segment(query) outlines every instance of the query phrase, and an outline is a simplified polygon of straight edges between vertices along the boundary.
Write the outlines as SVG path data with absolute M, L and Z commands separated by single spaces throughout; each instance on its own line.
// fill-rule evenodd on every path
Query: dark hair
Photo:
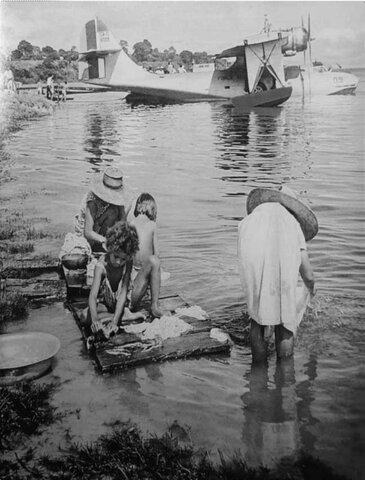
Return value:
M 139 247 L 139 241 L 137 232 L 135 227 L 131 225 L 125 221 L 119 221 L 112 227 L 107 230 L 106 237 L 106 246 L 109 253 L 113 253 L 120 250 L 127 254 L 127 255 L 132 256 L 138 251 Z
M 153 197 L 148 193 L 142 193 L 137 199 L 134 212 L 134 216 L 136 217 L 140 214 L 145 214 L 151 221 L 155 221 L 157 216 L 157 206 L 155 201 Z

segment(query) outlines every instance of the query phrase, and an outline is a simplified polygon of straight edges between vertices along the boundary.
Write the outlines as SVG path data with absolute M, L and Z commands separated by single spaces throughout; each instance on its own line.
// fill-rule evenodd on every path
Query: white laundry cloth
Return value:
M 59 256 L 60 261 L 64 255 L 73 253 L 78 254 L 84 254 L 91 255 L 91 248 L 88 242 L 85 237 L 80 236 L 74 233 L 70 232 L 66 234 L 64 243 L 61 249 Z
M 176 308 L 176 315 L 179 316 L 187 316 L 195 318 L 199 320 L 205 320 L 208 318 L 208 314 L 199 306 L 197 305 L 193 305 L 195 306 L 186 307 L 182 307 Z
M 156 318 L 150 323 L 146 322 L 136 325 L 123 326 L 123 329 L 128 333 L 132 333 L 139 334 L 142 339 L 152 339 L 159 338 L 162 340 L 169 338 L 177 337 L 194 328 L 188 323 L 184 321 L 177 316 L 173 315 L 165 315 L 160 318 Z
M 304 236 L 299 224 L 293 215 L 279 203 L 263 203 L 254 209 L 252 213 L 244 218 L 239 224 L 238 255 L 240 276 L 249 315 L 260 325 L 276 325 L 281 324 L 295 334 L 303 315 L 309 299 L 309 293 L 299 276 L 299 269 L 301 262 L 301 250 L 306 248 Z

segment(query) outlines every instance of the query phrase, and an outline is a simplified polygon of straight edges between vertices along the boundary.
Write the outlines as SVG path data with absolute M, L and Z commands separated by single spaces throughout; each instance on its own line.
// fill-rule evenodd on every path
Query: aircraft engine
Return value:
M 282 46 L 282 53 L 286 56 L 290 56 L 294 55 L 298 52 L 301 52 L 306 50 L 308 46 L 309 36 L 308 31 L 303 27 L 296 27 L 289 30 L 285 31 L 285 35 L 287 38 L 287 43 Z

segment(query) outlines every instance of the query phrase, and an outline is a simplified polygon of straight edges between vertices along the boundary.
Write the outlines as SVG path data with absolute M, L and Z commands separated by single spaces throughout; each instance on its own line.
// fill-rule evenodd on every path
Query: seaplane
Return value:
M 278 106 L 291 96 L 292 87 L 285 84 L 282 48 L 286 41 L 279 32 L 268 36 L 243 41 L 242 44 L 226 50 L 215 56 L 214 69 L 196 69 L 192 72 L 167 74 L 150 72 L 139 65 L 125 52 L 101 19 L 96 18 L 86 23 L 82 34 L 79 52 L 79 80 L 85 83 L 107 87 L 112 90 L 127 91 L 126 101 L 140 101 L 164 103 L 228 101 L 236 107 L 243 108 Z
M 333 95 L 341 95 L 354 94 L 356 90 L 359 80 L 356 76 L 350 73 L 343 71 L 341 67 L 336 69 L 325 66 L 322 62 L 316 61 L 312 62 L 312 53 L 311 42 L 315 38 L 311 38 L 310 19 L 309 14 L 307 28 L 303 27 L 303 17 L 302 19 L 301 26 L 279 31 L 288 41 L 282 46 L 282 52 L 285 58 L 294 56 L 298 53 L 302 52 L 304 57 L 304 65 L 290 65 L 284 66 L 286 84 L 291 86 L 293 90 L 292 96 Z M 270 33 L 270 27 L 266 27 L 267 33 Z M 308 56 L 305 55 L 308 51 Z

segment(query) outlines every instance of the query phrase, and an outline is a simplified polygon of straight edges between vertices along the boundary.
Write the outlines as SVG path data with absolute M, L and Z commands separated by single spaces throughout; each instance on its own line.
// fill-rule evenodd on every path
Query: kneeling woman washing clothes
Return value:
M 249 315 L 251 319 L 251 345 L 253 361 L 264 361 L 268 355 L 266 350 L 269 327 L 275 326 L 275 341 L 277 357 L 281 358 L 293 355 L 294 336 L 302 318 L 310 296 L 315 294 L 315 282 L 305 243 L 318 233 L 318 225 L 316 217 L 312 210 L 296 198 L 295 193 L 285 186 L 278 190 L 260 188 L 252 190 L 248 196 L 246 206 L 248 215 L 239 223 L 238 255 L 240 276 Z

